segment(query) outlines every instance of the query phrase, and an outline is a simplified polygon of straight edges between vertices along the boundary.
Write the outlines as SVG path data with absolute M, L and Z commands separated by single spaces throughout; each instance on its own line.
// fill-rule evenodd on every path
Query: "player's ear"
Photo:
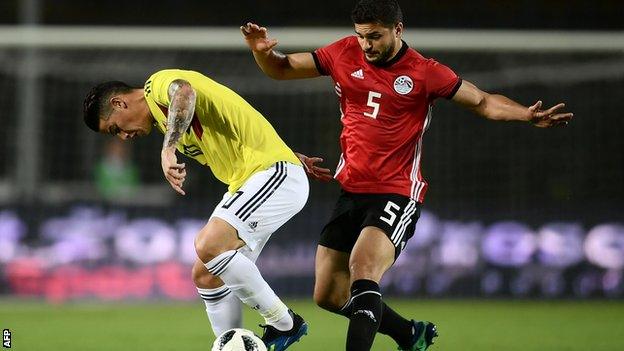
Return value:
M 394 29 L 395 37 L 397 38 L 401 38 L 403 30 L 403 24 L 402 22 L 398 22 L 395 26 Z
M 110 98 L 110 103 L 112 108 L 115 109 L 122 109 L 127 108 L 127 104 L 126 103 L 121 97 L 122 96 L 117 95 Z

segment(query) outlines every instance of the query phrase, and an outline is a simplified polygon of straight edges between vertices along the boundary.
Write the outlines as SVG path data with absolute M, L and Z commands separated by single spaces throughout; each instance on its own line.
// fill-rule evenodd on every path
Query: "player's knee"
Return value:
M 313 299 L 316 304 L 320 307 L 326 310 L 330 308 L 329 301 L 326 294 L 315 290 L 313 295 Z
M 206 263 L 223 253 L 230 250 L 235 250 L 245 245 L 244 242 L 238 238 L 236 230 L 226 222 L 222 220 L 213 220 L 211 219 L 207 225 L 200 230 L 195 239 L 194 244 L 197 255 L 202 262 Z
M 315 302 L 319 307 L 328 311 L 335 312 L 339 310 L 341 306 L 337 304 L 336 304 L 334 300 L 326 296 L 319 296 L 315 294 L 314 299 Z
M 216 257 L 220 254 L 229 250 L 222 243 L 212 237 L 209 232 L 202 230 L 197 235 L 194 242 L 195 250 L 199 258 L 202 262 L 206 263 Z
M 384 272 L 383 268 L 373 262 L 363 262 L 358 260 L 349 262 L 349 268 L 350 274 L 353 280 L 366 279 L 375 281 L 379 281 Z
M 217 277 L 209 273 L 205 267 L 200 265 L 194 265 L 192 269 L 192 278 L 194 282 L 196 287 L 206 289 L 211 289 L 219 287 L 223 284 Z
M 323 291 L 319 289 L 315 289 L 314 293 L 313 298 L 315 302 L 320 308 L 333 312 L 339 311 L 342 306 L 346 303 L 348 296 L 344 296 L 332 293 L 327 291 Z

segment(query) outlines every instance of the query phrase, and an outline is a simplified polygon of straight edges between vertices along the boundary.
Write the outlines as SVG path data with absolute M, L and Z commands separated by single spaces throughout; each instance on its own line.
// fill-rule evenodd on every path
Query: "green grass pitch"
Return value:
M 501 350 L 510 351 L 602 351 L 624 350 L 624 301 L 499 301 L 477 300 L 388 300 L 396 310 L 407 316 L 432 320 L 438 324 L 440 335 L 431 351 Z M 9 299 L 0 301 L 0 329 L 10 329 L 12 336 L 12 350 L 186 350 L 209 351 L 213 338 L 201 301 L 190 303 L 76 303 L 57 305 Z M 310 326 L 310 334 L 289 349 L 293 351 L 322 351 L 343 350 L 347 320 L 321 310 L 308 301 L 291 300 L 287 304 L 306 318 Z M 260 318 L 252 311 L 245 310 L 245 327 L 259 333 Z M 387 337 L 378 334 L 373 350 L 396 350 L 396 345 Z

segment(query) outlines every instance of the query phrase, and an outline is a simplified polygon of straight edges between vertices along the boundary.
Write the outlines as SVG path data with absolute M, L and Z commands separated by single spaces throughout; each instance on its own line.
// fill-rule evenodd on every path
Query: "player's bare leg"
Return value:
M 379 286 L 379 282 L 385 272 L 393 264 L 395 257 L 395 247 L 382 230 L 375 227 L 370 226 L 363 229 L 352 251 L 349 263 L 352 284 L 350 306 L 351 313 L 347 339 L 347 350 L 370 350 L 376 333 L 379 329 L 382 317 L 387 317 L 383 332 L 391 335 L 399 343 L 401 350 L 425 351 L 430 344 L 435 332 L 435 326 L 428 322 L 422 322 L 408 321 L 391 310 L 383 311 L 384 307 Z M 391 324 L 397 327 L 392 329 Z
M 200 231 L 195 240 L 195 248 L 199 258 L 210 273 L 221 279 L 227 288 L 233 292 L 241 301 L 259 312 L 265 319 L 267 324 L 273 326 L 279 330 L 290 330 L 293 326 L 293 318 L 289 312 L 288 308 L 279 298 L 265 281 L 254 263 L 236 250 L 244 246 L 244 242 L 238 238 L 236 229 L 227 222 L 217 217 L 212 217 L 204 228 Z
M 378 228 L 369 226 L 363 228 L 353 248 L 349 262 L 349 268 L 352 283 L 358 280 L 366 279 L 374 281 L 378 283 L 386 271 L 390 268 L 394 261 L 395 248 L 384 232 Z
M 362 230 L 353 248 L 349 262 L 349 267 L 351 278 L 351 300 L 352 310 L 347 334 L 346 351 L 361 351 L 370 350 L 381 321 L 382 311 L 381 292 L 378 284 L 385 271 L 393 264 L 395 248 L 384 232 L 377 228 L 368 226 Z
M 341 308 L 345 306 L 349 300 L 350 295 L 349 290 L 351 284 L 350 279 L 350 274 L 348 266 L 349 260 L 349 254 L 319 245 L 317 249 L 315 261 L 315 277 L 314 300 L 317 305 L 322 308 L 335 313 L 340 313 Z
M 350 293 L 351 279 L 349 269 L 349 254 L 319 245 L 317 249 L 315 265 L 315 278 L 314 301 L 320 307 L 328 311 L 350 318 L 352 311 L 352 306 L 350 298 Z M 378 332 L 391 337 L 400 345 L 404 345 L 404 350 L 410 350 L 410 345 L 412 345 L 413 335 L 412 330 L 413 322 L 402 317 L 390 307 L 382 300 L 382 317 Z
M 237 296 L 226 287 L 221 279 L 209 273 L 201 260 L 197 259 L 192 268 L 192 277 L 200 296 L 204 302 L 206 307 L 206 311 L 214 333 L 216 337 L 229 329 L 242 327 L 242 318 L 241 303 Z

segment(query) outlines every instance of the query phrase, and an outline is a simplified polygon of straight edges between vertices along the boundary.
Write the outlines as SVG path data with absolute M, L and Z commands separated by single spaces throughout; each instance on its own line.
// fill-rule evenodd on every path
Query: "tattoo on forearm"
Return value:
M 175 146 L 178 142 L 191 123 L 194 112 L 196 100 L 196 94 L 188 82 L 181 80 L 176 80 L 171 83 L 168 91 L 170 100 L 171 101 L 168 112 L 167 129 L 162 147 L 168 147 Z

